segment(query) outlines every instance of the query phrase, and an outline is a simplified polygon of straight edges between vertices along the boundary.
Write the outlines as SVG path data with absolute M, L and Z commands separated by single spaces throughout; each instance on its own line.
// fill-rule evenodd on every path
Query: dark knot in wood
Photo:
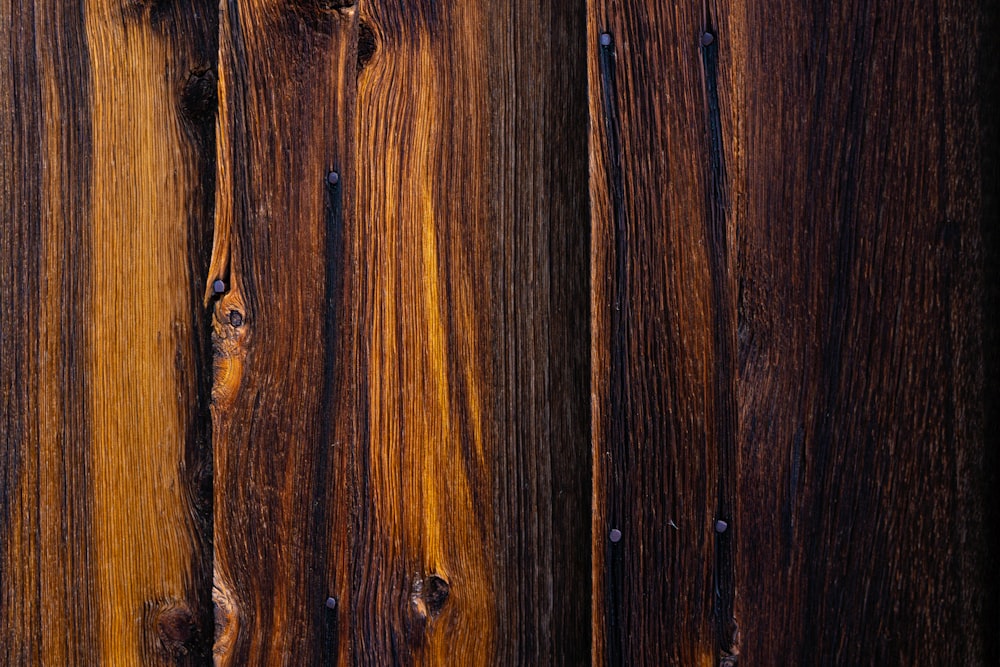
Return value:
M 154 621 L 155 633 L 161 648 L 168 655 L 173 657 L 186 655 L 192 651 L 197 642 L 198 628 L 193 614 L 187 605 L 170 603 L 161 608 L 156 615 Z

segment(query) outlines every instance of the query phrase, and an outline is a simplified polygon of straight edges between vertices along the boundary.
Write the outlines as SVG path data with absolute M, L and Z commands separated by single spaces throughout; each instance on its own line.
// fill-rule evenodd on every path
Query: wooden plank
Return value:
M 342 664 L 350 659 L 349 647 L 343 642 L 352 595 L 345 556 L 351 529 L 346 512 L 350 477 L 346 459 L 353 444 L 351 377 L 338 368 L 348 362 L 352 349 L 346 341 L 348 302 L 341 290 L 349 261 L 337 257 L 344 229 L 342 183 L 330 183 L 329 172 L 351 172 L 350 129 L 355 70 L 356 10 L 336 2 L 232 1 L 222 3 L 219 66 L 218 177 L 214 248 L 205 298 L 214 311 L 215 378 L 212 407 L 215 472 L 215 595 L 218 611 L 215 657 L 217 664 L 324 664 L 339 653 Z
M 6 659 L 13 664 L 185 664 L 206 658 L 213 628 L 208 586 L 209 497 L 207 331 L 196 283 L 206 273 L 205 232 L 209 223 L 213 114 L 211 71 L 215 54 L 216 15 L 207 3 L 158 4 L 93 1 L 3 3 L 0 24 L 2 87 L 7 92 L 0 116 L 4 160 L 2 237 L 3 380 L 0 516 L 0 631 Z
M 832 4 L 776 1 L 759 4 L 717 2 L 712 12 L 726 19 L 719 32 L 723 79 L 733 111 L 727 159 L 733 166 L 734 213 L 740 234 L 739 509 L 735 523 L 741 660 L 753 664 L 986 664 L 995 624 L 981 614 L 985 598 L 996 593 L 995 577 L 987 570 L 985 499 L 997 497 L 984 486 L 983 273 L 983 192 L 996 187 L 981 177 L 982 123 L 997 124 L 991 112 L 978 115 L 985 100 L 977 73 L 984 4 L 968 0 L 943 0 L 915 9 L 910 3 L 857 0 Z
M 593 592 L 594 663 L 715 665 L 731 644 L 732 567 L 728 536 L 714 532 L 715 521 L 730 512 L 732 497 L 726 474 L 732 464 L 735 433 L 735 291 L 729 222 L 726 216 L 725 178 L 718 152 L 717 90 L 707 75 L 700 39 L 706 25 L 701 2 L 664 3 L 648 0 L 593 0 L 588 3 L 588 68 L 590 85 L 592 245 L 592 378 L 594 455 Z
M 588 658 L 589 447 L 586 412 L 587 280 L 585 82 L 581 68 L 584 20 L 582 3 L 543 2 L 515 6 L 493 2 L 425 3 L 381 1 L 361 3 L 362 41 L 355 122 L 356 175 L 347 187 L 355 196 L 356 249 L 360 271 L 359 391 L 364 435 L 357 441 L 356 542 L 352 550 L 355 600 L 353 635 L 357 659 L 383 665 L 393 659 L 423 664 L 579 664 Z
M 220 64 L 220 149 L 216 244 L 210 279 L 226 286 L 214 300 L 216 331 L 215 421 L 217 598 L 222 612 L 216 654 L 221 664 L 294 660 L 298 663 L 581 663 L 588 652 L 589 454 L 586 412 L 587 286 L 585 79 L 555 55 L 581 53 L 583 9 L 541 2 L 525 13 L 483 2 L 449 5 L 378 2 L 338 8 L 299 3 L 289 9 L 275 2 L 228 2 L 224 7 Z

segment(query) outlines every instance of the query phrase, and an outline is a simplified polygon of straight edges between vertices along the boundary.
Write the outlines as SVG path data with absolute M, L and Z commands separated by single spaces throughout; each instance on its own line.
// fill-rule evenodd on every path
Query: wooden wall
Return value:
M 0 665 L 291 664 L 988 665 L 1000 602 L 991 566 L 996 556 L 1000 338 L 990 315 L 1000 306 L 1000 125 L 994 117 L 1000 74 L 1000 10 L 989 0 L 698 1 L 587 0 L 499 3 L 482 0 L 0 0 Z

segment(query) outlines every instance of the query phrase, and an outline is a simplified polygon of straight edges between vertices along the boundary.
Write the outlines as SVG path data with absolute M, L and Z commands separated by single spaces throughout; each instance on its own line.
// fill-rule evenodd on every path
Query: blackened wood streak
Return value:
M 612 387 L 611 392 L 612 415 L 608 435 L 610 473 L 607 477 L 608 519 L 604 528 L 610 537 L 605 543 L 608 572 L 606 580 L 608 657 L 609 664 L 621 664 L 625 630 L 622 620 L 624 600 L 624 565 L 623 550 L 630 547 L 629 543 L 621 544 L 621 526 L 625 526 L 625 509 L 622 505 L 628 468 L 628 364 L 629 355 L 627 331 L 629 304 L 627 272 L 627 224 L 624 200 L 620 130 L 615 73 L 614 36 L 603 32 L 599 40 L 600 75 L 603 122 L 605 129 L 608 190 L 611 194 L 612 217 L 614 230 L 614 272 L 612 280 L 613 302 L 610 314 L 612 337 L 610 342 Z
M 735 526 L 733 520 L 735 510 L 737 426 L 736 388 L 737 376 L 736 341 L 736 299 L 730 238 L 727 229 L 730 222 L 730 207 L 718 85 L 718 64 L 720 43 L 709 14 L 706 18 L 701 44 L 707 132 L 706 222 L 713 311 L 712 333 L 715 352 L 714 401 L 717 410 L 715 431 L 717 492 L 716 521 L 725 521 L 725 530 L 715 530 L 714 610 L 720 654 L 724 656 L 731 656 L 736 649 L 737 629 L 733 615 L 735 588 L 733 551 Z

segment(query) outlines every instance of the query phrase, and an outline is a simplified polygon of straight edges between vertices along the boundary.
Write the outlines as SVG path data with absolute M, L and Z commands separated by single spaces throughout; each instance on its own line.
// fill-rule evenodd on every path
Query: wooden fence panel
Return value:
M 350 428 L 350 415 L 331 414 L 330 406 L 351 400 L 333 392 L 337 357 L 350 349 L 341 339 L 338 321 L 344 311 L 339 266 L 335 265 L 343 232 L 341 185 L 330 174 L 350 172 L 349 124 L 353 97 L 357 24 L 355 11 L 329 7 L 327 3 L 233 0 L 222 3 L 219 68 L 218 170 L 214 248 L 205 297 L 214 312 L 215 379 L 212 396 L 215 485 L 214 559 L 217 618 L 216 664 L 319 664 L 338 650 L 349 583 L 346 575 L 348 470 L 344 451 L 352 442 L 335 443 L 334 435 Z M 340 600 L 340 607 L 327 607 L 327 599 Z
M 355 590 L 353 644 L 362 662 L 385 663 L 392 651 L 422 664 L 578 664 L 585 661 L 588 641 L 589 449 L 586 384 L 587 300 L 585 78 L 575 66 L 583 49 L 583 6 L 552 1 L 520 6 L 489 2 L 436 3 L 379 1 L 363 3 L 355 131 L 355 170 L 345 184 L 353 217 L 348 227 L 359 273 L 353 294 L 360 310 L 356 353 L 361 431 L 356 439 L 356 544 L 352 551 Z
M 997 80 L 987 36 L 998 11 L 985 2 L 939 2 L 921 10 L 902 2 L 796 3 L 593 1 L 588 4 L 593 236 L 594 662 L 633 664 L 983 664 L 997 603 L 995 583 L 987 571 L 996 458 L 988 446 L 990 391 L 984 372 L 997 376 L 989 349 L 987 275 L 996 275 L 996 185 L 983 176 L 996 170 L 996 121 L 988 111 Z
M 212 639 L 209 568 L 211 463 L 207 426 L 209 387 L 207 331 L 198 285 L 205 275 L 210 224 L 217 24 L 211 3 L 91 2 L 4 2 L 0 11 L 0 68 L 4 101 L 0 115 L 2 167 L 2 371 L 0 462 L 0 608 L 3 660 L 8 664 L 176 664 L 206 659 Z
M 469 0 L 0 0 L 0 663 L 13 665 L 510 664 L 985 664 L 1000 602 L 990 568 L 1000 503 L 997 447 L 1000 330 L 988 317 L 1000 304 L 1000 127 L 993 108 L 1000 79 L 1000 6 L 990 0 L 796 2 L 792 0 L 540 0 L 532 4 Z

